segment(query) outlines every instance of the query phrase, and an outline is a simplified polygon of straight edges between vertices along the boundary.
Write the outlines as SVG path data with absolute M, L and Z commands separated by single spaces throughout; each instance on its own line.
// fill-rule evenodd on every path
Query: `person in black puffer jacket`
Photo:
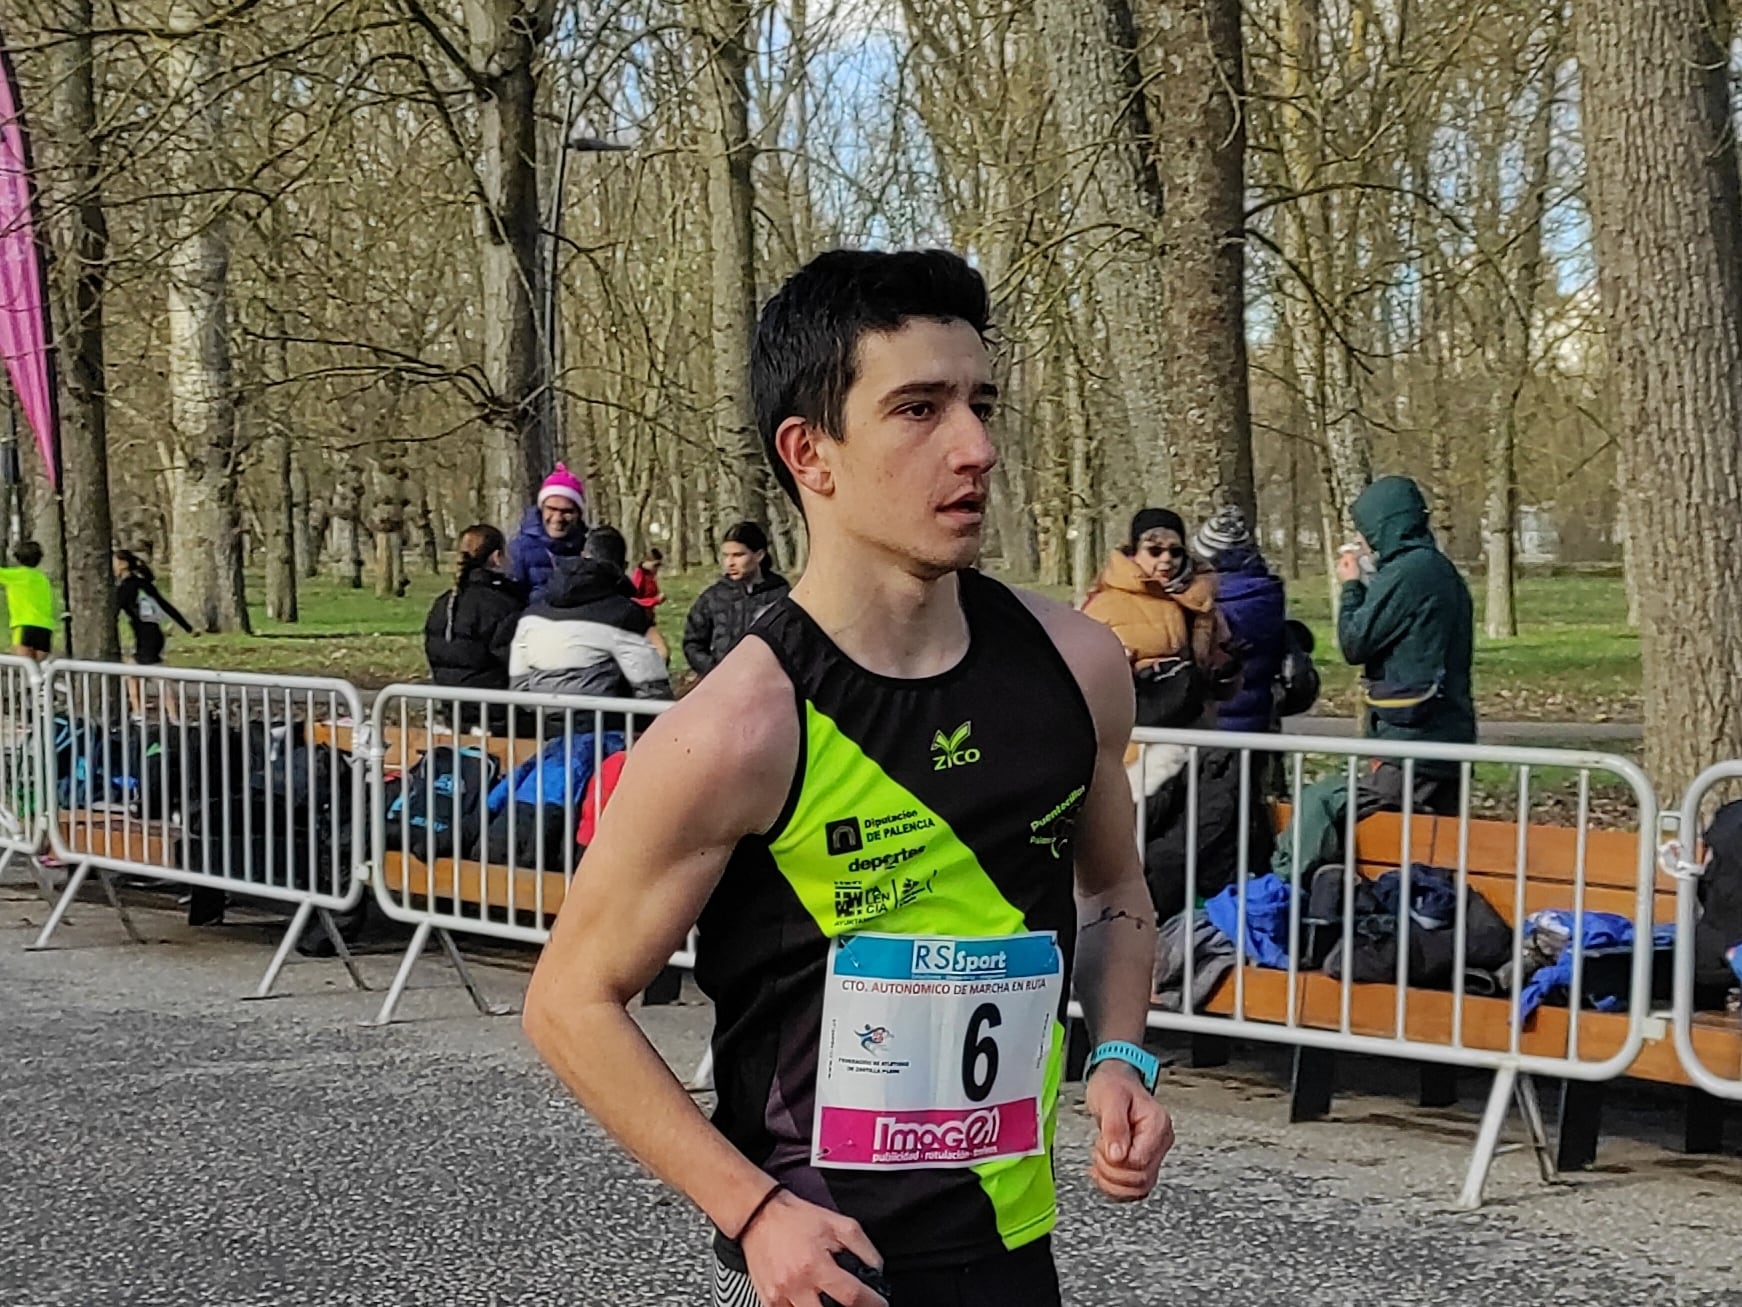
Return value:
M 715 668 L 742 639 L 760 615 L 786 596 L 790 589 L 789 582 L 768 568 L 768 540 L 760 525 L 748 521 L 735 524 L 724 536 L 721 554 L 724 575 L 697 598 L 687 617 L 683 643 L 685 659 L 698 677 L 703 677 Z
M 436 600 L 425 622 L 425 650 L 435 685 L 473 689 L 504 689 L 508 686 L 510 649 L 517 621 L 526 604 L 519 585 L 503 573 L 505 542 L 502 532 L 492 525 L 478 523 L 461 534 L 457 551 L 455 585 Z M 477 721 L 476 712 L 462 712 L 462 729 Z M 506 715 L 493 712 L 492 720 Z

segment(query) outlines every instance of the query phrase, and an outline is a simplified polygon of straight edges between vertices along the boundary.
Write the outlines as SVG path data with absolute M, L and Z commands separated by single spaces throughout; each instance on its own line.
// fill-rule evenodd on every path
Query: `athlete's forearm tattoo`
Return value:
M 1096 919 L 1082 924 L 1079 928 L 1079 935 L 1097 927 L 1109 925 L 1122 920 L 1131 922 L 1140 930 L 1153 928 L 1153 921 L 1145 916 L 1135 914 L 1119 909 L 1109 907 L 1104 909 Z

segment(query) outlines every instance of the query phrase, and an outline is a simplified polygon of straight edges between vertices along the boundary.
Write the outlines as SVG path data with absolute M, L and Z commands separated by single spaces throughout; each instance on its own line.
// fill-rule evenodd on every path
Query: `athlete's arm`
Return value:
M 1120 642 L 1103 626 L 1048 600 L 1030 601 L 1076 678 L 1093 717 L 1098 741 L 1095 771 L 1076 828 L 1075 867 L 1079 928 L 1073 983 L 1094 1045 L 1112 1040 L 1142 1044 L 1151 990 L 1156 937 L 1154 914 L 1135 841 L 1135 809 L 1123 763 L 1134 721 L 1134 696 L 1129 666 Z M 1128 1064 L 1109 1060 L 1090 1073 L 1085 1103 L 1100 1125 L 1091 1173 L 1104 1194 L 1119 1200 L 1141 1199 L 1152 1190 L 1160 1163 L 1174 1141 L 1171 1120 Z
M 540 959 L 526 996 L 523 1024 L 537 1051 L 600 1124 L 659 1178 L 685 1194 L 725 1233 L 737 1236 L 757 1213 L 743 1249 L 766 1307 L 816 1307 L 821 1292 L 850 1307 L 882 1307 L 882 1301 L 832 1259 L 844 1247 L 874 1266 L 882 1261 L 855 1222 L 782 1193 L 758 1212 L 774 1183 L 710 1125 L 627 1011 L 693 927 L 740 837 L 771 827 L 784 803 L 798 761 L 799 737 L 791 685 L 765 643 L 749 639 L 682 703 L 654 721 L 634 747 Z

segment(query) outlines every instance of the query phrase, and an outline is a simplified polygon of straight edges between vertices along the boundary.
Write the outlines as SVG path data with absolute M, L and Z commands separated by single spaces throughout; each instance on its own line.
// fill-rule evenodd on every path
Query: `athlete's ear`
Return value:
M 832 449 L 838 442 L 825 431 L 802 418 L 794 416 L 786 419 L 777 430 L 775 438 L 776 453 L 785 463 L 798 485 L 820 496 L 830 496 L 833 490 Z

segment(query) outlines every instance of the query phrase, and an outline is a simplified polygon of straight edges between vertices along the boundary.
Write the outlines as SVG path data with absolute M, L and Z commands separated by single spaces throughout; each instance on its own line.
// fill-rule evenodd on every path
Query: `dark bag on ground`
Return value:
M 405 775 L 401 792 L 389 805 L 386 814 L 386 847 L 401 850 L 423 861 L 457 856 L 468 859 L 476 850 L 485 798 L 500 776 L 496 758 L 476 748 L 442 745 L 429 749 Z
M 1737 982 L 1726 956 L 1730 948 L 1742 943 L 1742 800 L 1725 804 L 1715 813 L 1703 836 L 1706 859 L 1704 871 L 1695 884 L 1701 912 L 1694 929 L 1694 975 L 1696 1007 L 1707 1009 L 1723 1009 L 1729 991 Z
M 575 823 L 578 819 L 578 809 L 572 819 L 559 799 L 541 805 L 517 800 L 500 812 L 489 816 L 480 849 L 481 860 L 493 866 L 513 866 L 518 869 L 569 873 L 578 862 L 579 850 L 575 840 Z
M 1452 989 L 1457 959 L 1457 889 L 1451 874 L 1418 863 L 1411 868 L 1407 983 L 1426 988 Z M 1350 955 L 1350 979 L 1360 983 L 1393 982 L 1397 979 L 1399 910 L 1403 887 L 1401 873 L 1394 869 L 1373 880 L 1356 877 Z M 1464 960 L 1468 993 L 1494 992 L 1494 974 L 1512 960 L 1512 929 L 1486 899 L 1466 886 L 1464 897 Z M 1326 974 L 1340 978 L 1343 970 L 1344 866 L 1321 866 L 1313 877 L 1305 918 L 1312 926 L 1312 944 Z
M 1318 700 L 1321 690 L 1321 678 L 1312 657 L 1315 641 L 1311 630 L 1298 620 L 1290 619 L 1284 623 L 1284 652 L 1277 676 L 1277 714 L 1279 718 L 1298 716 L 1309 711 Z

